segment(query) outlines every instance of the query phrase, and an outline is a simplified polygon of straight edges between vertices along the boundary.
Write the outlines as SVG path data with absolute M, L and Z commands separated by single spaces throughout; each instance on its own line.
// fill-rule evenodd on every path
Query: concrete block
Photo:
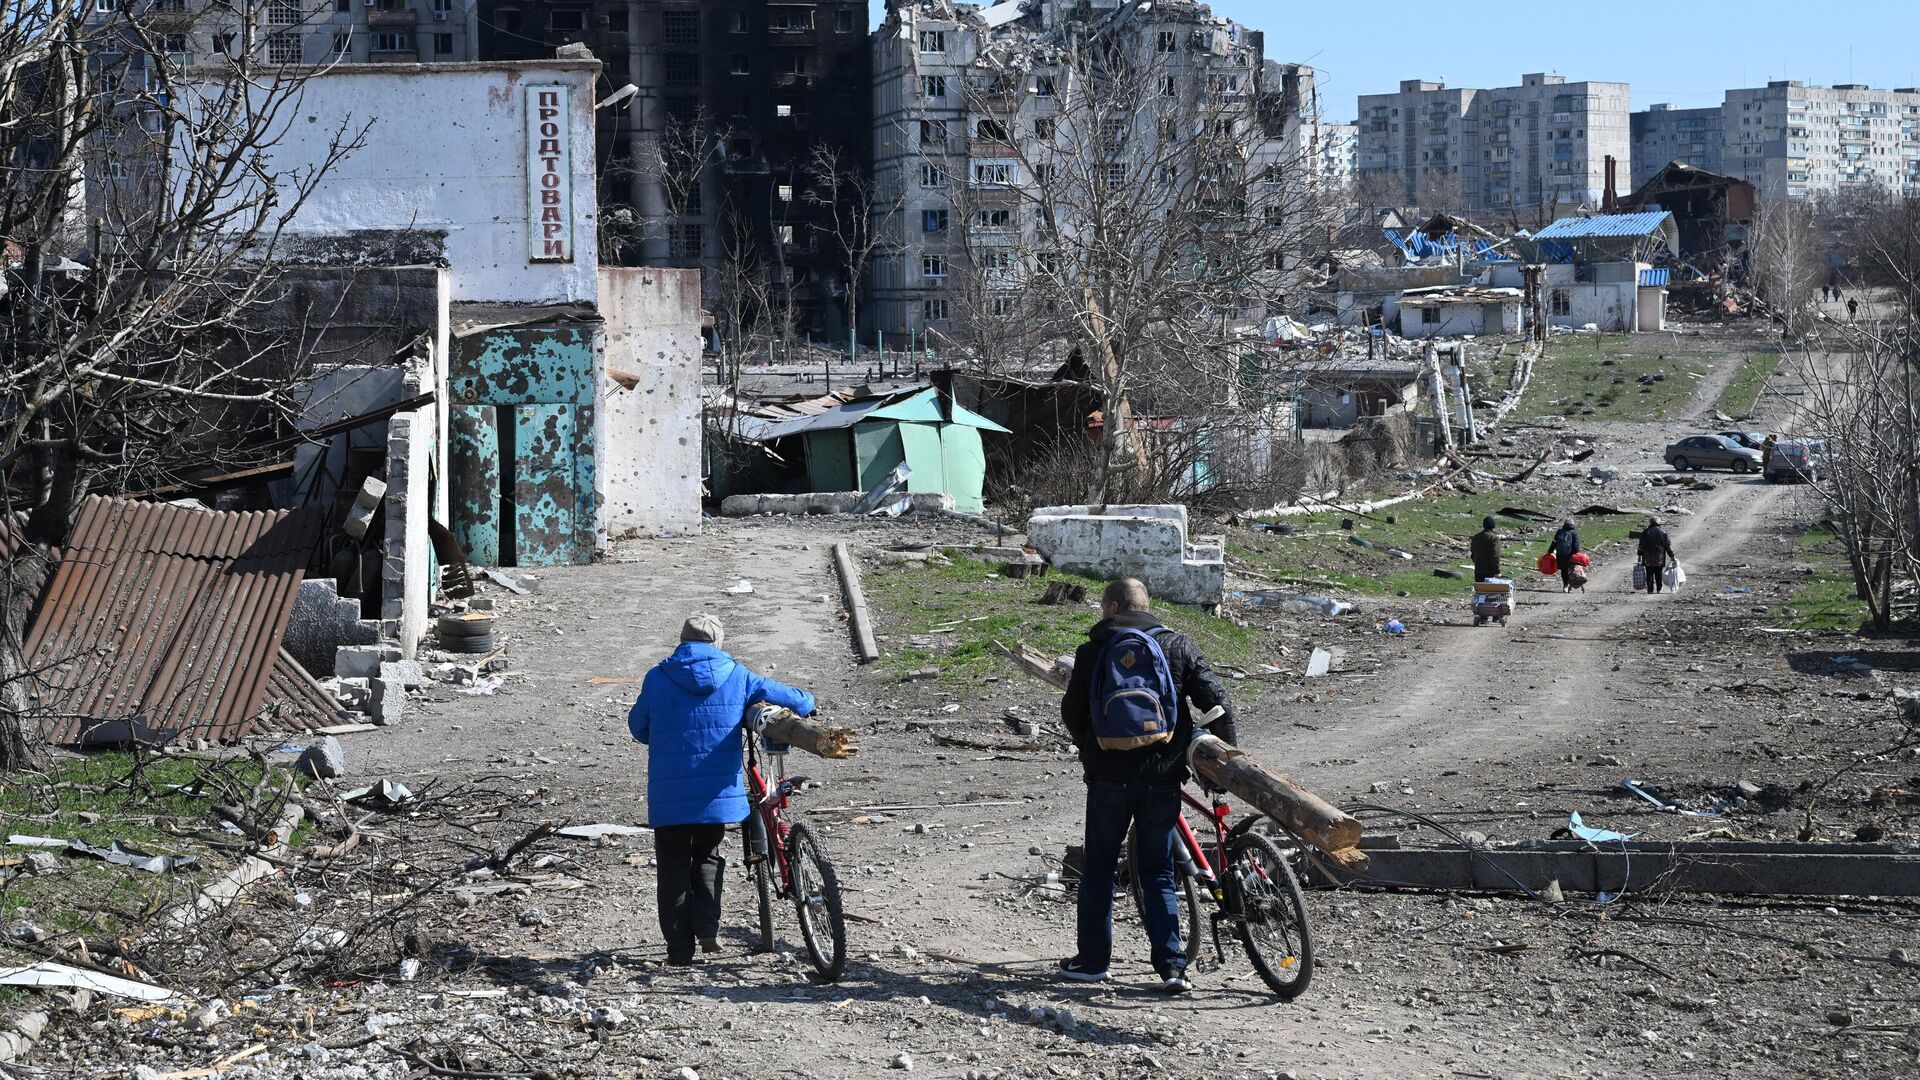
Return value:
M 371 723 L 387 725 L 397 722 L 404 717 L 406 710 L 405 688 L 399 683 L 382 678 L 370 679 L 370 709 Z
M 345 645 L 373 645 L 380 639 L 377 622 L 362 619 L 359 601 L 339 596 L 335 581 L 325 578 L 308 578 L 301 583 L 283 642 L 284 647 L 312 675 L 323 677 L 335 674 L 336 648 Z
M 364 711 L 368 706 L 371 694 L 370 680 L 363 678 L 333 678 L 320 681 L 320 685 L 337 699 L 346 708 L 353 711 Z
M 296 769 L 306 771 L 317 778 L 328 779 L 338 778 L 347 774 L 343 748 L 336 737 L 326 736 L 305 748 L 296 764 Z
M 335 649 L 334 674 L 343 679 L 367 679 L 379 676 L 381 664 L 387 660 L 387 649 L 379 644 L 339 646 Z
M 1138 577 L 1155 598 L 1186 604 L 1211 605 L 1222 602 L 1226 575 L 1222 544 L 1218 537 L 1200 537 L 1188 543 L 1186 507 L 1176 505 L 1152 506 L 1064 506 L 1038 509 L 1028 523 L 1027 542 L 1052 564 L 1066 570 L 1102 578 Z
M 413 689 L 423 686 L 426 681 L 425 671 L 419 661 L 403 659 L 398 661 L 388 661 L 380 663 L 378 677 L 385 681 L 399 685 L 406 689 Z

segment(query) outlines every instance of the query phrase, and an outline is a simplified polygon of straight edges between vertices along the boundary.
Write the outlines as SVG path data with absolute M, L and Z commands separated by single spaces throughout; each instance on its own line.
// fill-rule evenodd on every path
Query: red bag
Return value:
M 1554 555 L 1549 551 L 1541 556 L 1537 565 L 1539 572 L 1543 575 L 1550 576 L 1558 572 L 1558 565 Z
M 1574 565 L 1585 568 L 1591 566 L 1591 558 L 1584 552 L 1578 552 L 1571 556 L 1571 561 Z

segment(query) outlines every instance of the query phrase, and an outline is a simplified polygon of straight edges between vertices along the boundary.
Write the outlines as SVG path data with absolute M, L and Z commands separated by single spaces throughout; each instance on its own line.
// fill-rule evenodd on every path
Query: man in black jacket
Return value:
M 1663 592 L 1665 588 L 1665 570 L 1668 562 L 1677 562 L 1670 539 L 1657 518 L 1653 518 L 1646 529 L 1642 531 L 1638 544 L 1639 561 L 1645 566 L 1646 580 L 1646 591 L 1650 594 Z
M 1078 981 L 1106 980 L 1112 947 L 1111 917 L 1115 874 L 1130 822 L 1137 833 L 1137 866 L 1153 965 L 1168 993 L 1190 990 L 1185 974 L 1188 960 L 1179 933 L 1174 862 L 1175 824 L 1181 812 L 1180 787 L 1189 776 L 1186 755 L 1194 734 L 1194 707 L 1207 714 L 1217 707 L 1226 711 L 1208 726 L 1209 732 L 1232 744 L 1237 738 L 1234 715 L 1225 689 L 1189 638 L 1164 627 L 1148 613 L 1149 596 L 1142 582 L 1130 578 L 1112 582 L 1102 595 L 1101 620 L 1088 631 L 1089 641 L 1077 648 L 1072 677 L 1062 701 L 1062 719 L 1079 752 L 1087 785 L 1084 864 L 1078 890 L 1078 953 L 1060 964 L 1063 977 Z M 1094 735 L 1095 683 L 1107 645 L 1116 633 L 1128 629 L 1143 630 L 1152 636 L 1166 659 L 1178 704 L 1172 739 L 1131 750 L 1102 749 Z

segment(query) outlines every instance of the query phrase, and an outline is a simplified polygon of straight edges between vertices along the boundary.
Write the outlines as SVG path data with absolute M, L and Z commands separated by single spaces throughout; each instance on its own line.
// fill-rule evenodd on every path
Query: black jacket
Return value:
M 1183 635 L 1169 630 L 1154 635 L 1169 663 L 1180 705 L 1174 737 L 1165 744 L 1133 751 L 1111 751 L 1100 748 L 1094 738 L 1091 717 L 1092 680 L 1102 652 L 1117 628 L 1159 629 L 1162 625 L 1147 612 L 1123 612 L 1095 624 L 1088 632 L 1089 641 L 1077 647 L 1072 677 L 1062 701 L 1062 720 L 1077 747 L 1087 782 L 1163 779 L 1170 783 L 1183 783 L 1189 774 L 1185 759 L 1192 738 L 1193 722 L 1189 701 L 1203 712 L 1225 705 L 1226 713 L 1206 729 L 1231 745 L 1237 742 L 1236 718 L 1226 690 L 1193 643 Z
M 1577 532 L 1573 527 L 1563 525 L 1556 533 L 1550 545 L 1550 551 L 1555 555 L 1557 560 L 1564 561 L 1572 555 L 1582 551 Z
M 1476 577 L 1481 578 L 1499 577 L 1500 573 L 1500 550 L 1498 536 L 1493 530 L 1483 530 L 1470 537 L 1470 551 Z
M 1675 558 L 1671 542 L 1664 530 L 1657 526 L 1651 526 L 1641 533 L 1638 544 L 1638 553 L 1642 562 L 1652 565 L 1662 565 Z

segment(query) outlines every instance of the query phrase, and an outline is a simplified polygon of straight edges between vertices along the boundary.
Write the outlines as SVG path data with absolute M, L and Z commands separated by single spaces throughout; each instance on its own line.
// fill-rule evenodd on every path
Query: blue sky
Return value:
M 1322 113 L 1330 120 L 1352 120 L 1358 94 L 1394 91 L 1401 79 L 1424 78 L 1464 87 L 1516 85 L 1524 72 L 1547 71 L 1578 80 L 1628 81 L 1635 110 L 1663 100 L 1679 107 L 1718 105 L 1722 90 L 1790 78 L 1823 85 L 1852 81 L 1880 88 L 1920 86 L 1920 4 L 1912 0 L 1850 0 L 1790 4 L 1776 0 L 1734 3 L 1723 0 L 1621 0 L 1598 6 L 1555 3 L 1531 8 L 1509 5 L 1440 5 L 1387 0 L 1339 3 L 1302 3 L 1291 0 L 1210 0 L 1215 12 L 1266 32 L 1269 58 L 1310 63 L 1321 72 Z M 872 0 L 875 13 L 884 13 L 882 0 Z

